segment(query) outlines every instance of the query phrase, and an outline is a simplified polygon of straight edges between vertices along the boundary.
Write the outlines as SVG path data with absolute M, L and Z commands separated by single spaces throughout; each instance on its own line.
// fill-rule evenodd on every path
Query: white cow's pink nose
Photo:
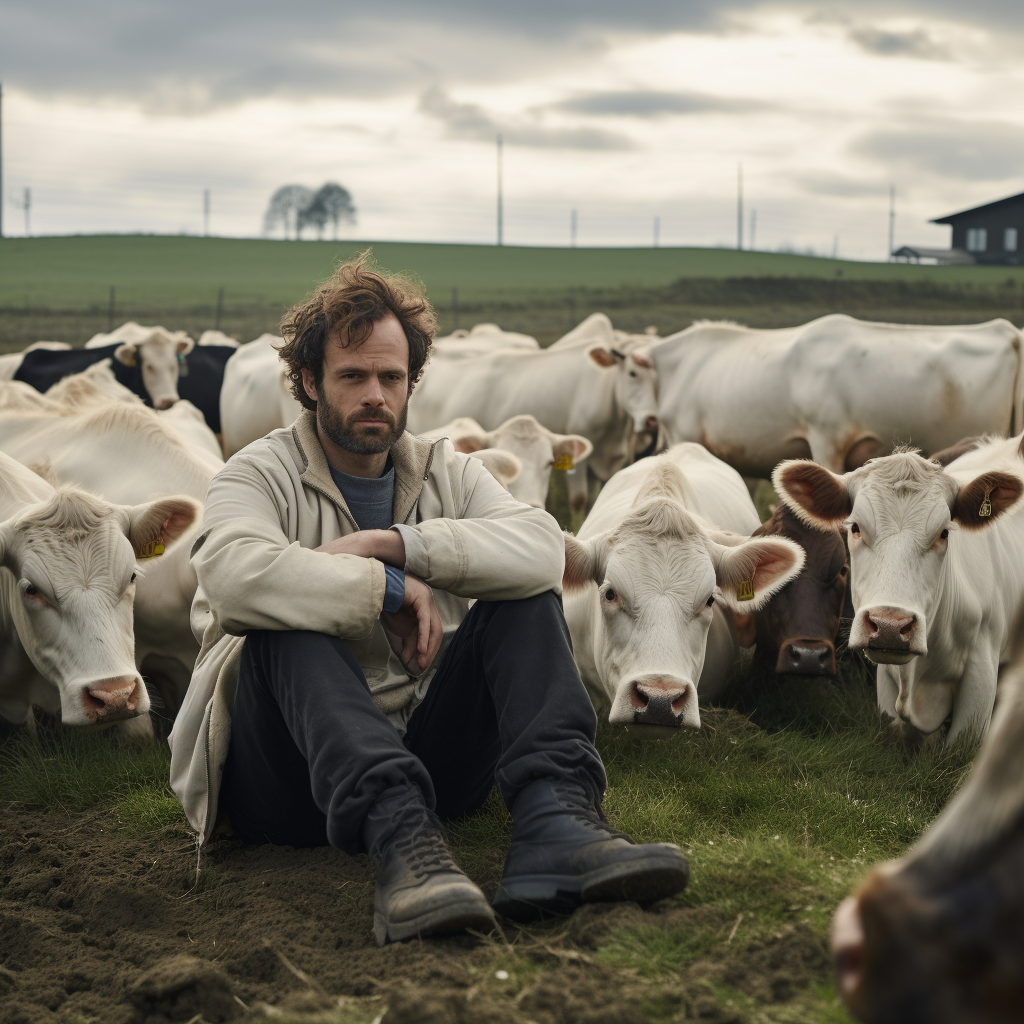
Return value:
M 647 676 L 630 682 L 629 698 L 634 711 L 634 723 L 639 724 L 671 726 L 679 726 L 690 697 L 690 687 L 676 679 Z
M 650 432 L 656 432 L 658 428 L 658 419 L 656 415 L 649 415 L 646 419 L 646 429 Z
M 82 699 L 85 712 L 90 721 L 112 721 L 136 716 L 142 692 L 141 680 L 137 677 L 129 677 L 112 678 L 93 683 L 82 690 Z
M 178 398 L 170 397 L 158 400 L 155 405 L 158 410 L 166 410 L 172 407 L 178 400 Z

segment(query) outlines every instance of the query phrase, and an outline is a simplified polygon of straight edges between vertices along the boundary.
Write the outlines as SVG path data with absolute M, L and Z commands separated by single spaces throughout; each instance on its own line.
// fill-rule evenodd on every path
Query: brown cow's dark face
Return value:
M 758 660 L 774 666 L 776 672 L 820 676 L 836 675 L 835 644 L 847 589 L 848 565 L 845 536 L 841 531 L 823 531 L 807 526 L 786 506 L 781 503 L 770 518 L 753 536 L 783 536 L 800 544 L 806 552 L 805 566 L 798 577 L 780 590 L 756 616 L 756 651 Z
M 850 1009 L 867 1024 L 1010 1024 L 1024 1019 L 1024 829 L 1019 822 L 1013 832 L 972 864 L 956 870 L 937 871 L 931 864 L 911 862 L 893 874 L 876 869 L 850 904 L 836 916 L 846 918 L 844 929 L 837 924 L 834 940 L 840 984 Z

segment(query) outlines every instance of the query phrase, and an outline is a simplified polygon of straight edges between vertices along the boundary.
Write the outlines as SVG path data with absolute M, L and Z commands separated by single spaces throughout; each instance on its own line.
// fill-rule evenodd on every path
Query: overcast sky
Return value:
M 886 4 L 659 0 L 501 0 L 382 0 L 376 3 L 147 0 L 0 0 L 0 80 L 3 84 L 4 225 L 6 234 L 23 232 L 22 196 L 30 187 L 32 233 L 113 231 L 202 232 L 202 190 L 212 190 L 212 234 L 258 236 L 268 198 L 279 184 L 339 182 L 351 190 L 358 210 L 355 238 L 491 242 L 495 235 L 495 135 L 505 138 L 505 238 L 509 244 L 568 244 L 572 209 L 577 210 L 579 245 L 650 245 L 657 216 L 662 245 L 735 245 L 737 165 L 743 164 L 745 244 L 768 249 L 784 247 L 857 258 L 885 258 L 890 183 L 897 189 L 896 243 L 948 245 L 949 228 L 928 225 L 928 219 L 1024 190 L 1024 7 L 1020 0 L 890 0 Z

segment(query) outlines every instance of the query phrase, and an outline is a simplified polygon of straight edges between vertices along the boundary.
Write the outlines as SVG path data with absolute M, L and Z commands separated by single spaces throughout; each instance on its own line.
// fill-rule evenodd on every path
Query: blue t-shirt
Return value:
M 356 477 L 329 466 L 330 473 L 360 530 L 389 529 L 393 524 L 393 512 L 395 477 L 394 467 L 389 458 L 385 473 L 379 478 Z M 385 566 L 386 578 L 386 588 L 383 608 L 384 612 L 397 612 L 404 601 L 405 577 L 403 570 L 390 566 Z

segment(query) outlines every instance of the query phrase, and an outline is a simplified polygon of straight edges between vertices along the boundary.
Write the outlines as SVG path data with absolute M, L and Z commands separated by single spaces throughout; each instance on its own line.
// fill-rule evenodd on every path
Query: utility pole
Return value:
M 750 219 L 750 233 L 749 246 L 750 250 L 756 250 L 757 208 L 751 210 Z
M 653 247 L 658 248 L 660 244 L 660 216 L 656 215 L 654 218 L 653 229 Z
M 496 140 L 497 150 L 497 244 L 499 247 L 503 245 L 503 142 L 502 135 L 499 133 Z
M 571 210 L 570 225 L 570 244 L 572 248 L 575 248 L 577 244 L 577 211 L 575 208 Z
M 0 238 L 3 237 L 3 181 L 2 136 L 2 83 L 0 83 Z
M 887 262 L 892 262 L 892 254 L 894 247 L 895 204 L 895 189 L 894 185 L 890 185 L 889 196 L 890 200 L 889 209 L 888 251 L 887 258 Z
M 209 237 L 210 202 L 210 191 L 207 187 L 203 193 L 203 233 L 204 237 Z
M 737 250 L 743 250 L 743 172 L 742 163 L 738 163 L 737 191 Z

